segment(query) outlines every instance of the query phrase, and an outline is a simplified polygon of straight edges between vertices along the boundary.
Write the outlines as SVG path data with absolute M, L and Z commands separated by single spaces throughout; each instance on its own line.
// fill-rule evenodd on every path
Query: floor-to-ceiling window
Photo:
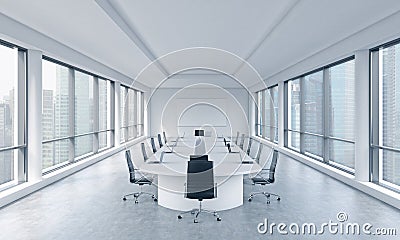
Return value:
M 54 169 L 79 160 L 83 158 L 113 146 L 112 138 L 114 129 L 111 123 L 111 119 L 114 115 L 111 105 L 115 102 L 111 97 L 112 82 L 108 80 L 49 58 L 45 56 L 42 62 L 42 163 L 43 174 L 45 174 Z
M 69 161 L 69 120 L 70 114 L 69 97 L 69 70 L 68 68 L 49 61 L 43 60 L 42 65 L 42 136 L 43 140 L 42 145 L 42 168 L 45 169 Z
M 93 129 L 94 121 L 94 116 L 93 81 L 93 76 L 79 71 L 75 71 L 75 137 L 75 157 L 77 157 L 93 152 L 93 137 L 94 127 Z
M 293 149 L 300 150 L 300 99 L 301 95 L 300 88 L 300 79 L 295 79 L 287 82 L 288 94 L 287 100 L 288 106 L 287 119 L 288 125 L 287 129 L 288 147 Z
M 354 169 L 355 149 L 355 132 L 354 128 L 355 120 L 355 84 L 354 59 L 332 67 L 327 69 L 327 90 L 329 98 L 327 99 L 328 103 L 328 132 L 327 136 L 329 140 L 328 144 L 329 148 L 329 160 L 331 164 L 338 164 L 342 167 Z
M 371 144 L 373 151 L 373 181 L 393 188 L 400 189 L 400 43 L 380 47 L 379 49 L 372 51 L 372 81 L 371 85 L 373 90 L 371 101 L 372 108 L 371 115 L 373 131 Z
M 279 86 L 275 85 L 264 90 L 257 92 L 257 110 L 256 135 L 264 138 L 270 141 L 274 142 L 278 142 L 278 87 Z
M 112 103 L 111 94 L 111 82 L 107 80 L 103 79 L 99 79 L 99 101 L 98 106 L 99 110 L 98 113 L 99 117 L 98 122 L 99 127 L 98 128 L 99 149 L 109 148 L 111 145 L 110 139 L 111 135 L 111 124 L 110 120 L 111 116 L 111 101 Z
M 123 85 L 121 85 L 120 90 L 121 103 L 120 112 L 121 120 L 120 118 L 121 132 L 121 142 L 125 142 L 131 139 L 144 135 L 144 97 L 143 92 L 139 91 Z
M 286 99 L 287 109 L 286 118 L 287 126 L 285 126 L 286 147 L 287 147 L 318 160 L 334 166 L 349 172 L 354 173 L 355 150 L 354 149 L 355 95 L 355 82 L 354 61 L 353 57 L 322 68 L 313 72 L 288 81 L 285 84 L 287 94 Z
M 1 85 L 0 90 L 0 190 L 16 184 L 24 179 L 23 172 L 18 170 L 24 168 L 24 156 L 23 151 L 25 147 L 25 140 L 24 136 L 25 132 L 25 110 L 24 106 L 25 98 L 25 60 L 25 52 L 17 47 L 1 42 L 0 45 L 0 81 Z

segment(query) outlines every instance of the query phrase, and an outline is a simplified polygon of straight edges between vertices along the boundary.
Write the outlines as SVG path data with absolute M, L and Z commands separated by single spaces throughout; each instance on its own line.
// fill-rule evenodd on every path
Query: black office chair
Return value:
M 252 143 L 252 139 L 250 138 L 248 138 L 248 142 L 246 151 L 245 151 L 247 155 L 250 155 L 250 152 Z M 245 150 L 244 148 L 243 150 Z
M 138 201 L 138 198 L 142 195 L 149 195 L 152 197 L 153 201 L 157 202 L 158 201 L 157 197 L 153 194 L 151 193 L 143 192 L 142 189 L 144 185 L 151 185 L 152 183 L 152 179 L 147 178 L 144 176 L 139 177 L 141 178 L 136 178 L 135 171 L 139 169 L 135 169 L 131 159 L 130 149 L 125 152 L 125 155 L 128 167 L 129 173 L 129 179 L 131 183 L 139 185 L 140 189 L 140 191 L 124 195 L 122 199 L 124 200 L 122 201 L 126 201 L 128 196 L 133 196 L 137 205 Z
M 148 159 L 147 153 L 145 147 L 145 143 L 142 142 L 141 145 L 141 149 L 144 161 L 147 161 Z
M 239 147 L 243 150 L 245 138 L 245 134 L 243 133 L 241 136 L 240 142 L 239 143 Z
M 238 130 L 235 141 L 236 146 L 237 144 L 238 146 L 239 136 L 240 134 Z
M 263 147 L 263 144 L 259 143 L 259 147 L 255 156 L 253 159 L 257 163 L 259 164 L 259 161 Z M 251 152 L 249 155 L 250 157 Z
M 270 168 L 268 169 L 264 169 L 258 174 L 255 177 L 251 178 L 253 185 L 259 185 L 263 186 L 274 183 L 275 181 L 275 172 L 278 159 L 278 151 L 274 149 L 273 148 L 273 153 L 271 161 Z M 249 197 L 248 200 L 250 203 L 255 195 L 264 195 L 267 199 L 267 204 L 270 204 L 270 197 L 271 195 L 277 197 L 277 201 L 281 201 L 281 197 L 279 195 L 272 193 L 263 191 L 261 192 L 252 192 Z M 268 172 L 268 178 L 264 178 L 262 174 L 262 173 L 266 171 Z
M 151 144 L 153 153 L 156 153 L 157 151 L 154 138 L 152 136 L 151 139 Z
M 224 145 L 227 146 L 227 143 L 230 143 L 230 141 L 226 140 L 225 136 L 223 139 L 224 141 Z
M 162 139 L 161 138 L 161 134 L 158 134 L 158 140 L 160 148 L 164 147 L 163 146 Z
M 163 131 L 163 133 L 164 143 L 167 144 L 167 139 L 165 131 Z
M 195 161 L 189 161 L 187 169 L 187 181 L 185 185 L 185 198 L 192 199 L 197 199 L 199 202 L 199 208 L 184 212 L 178 215 L 178 219 L 181 219 L 183 214 L 190 213 L 195 214 L 194 223 L 198 223 L 198 217 L 200 213 L 206 213 L 213 214 L 216 218 L 217 221 L 222 221 L 216 211 L 212 211 L 208 210 L 202 208 L 202 201 L 205 199 L 212 199 L 217 197 L 217 188 L 214 183 L 213 162 L 204 160 L 197 160 Z

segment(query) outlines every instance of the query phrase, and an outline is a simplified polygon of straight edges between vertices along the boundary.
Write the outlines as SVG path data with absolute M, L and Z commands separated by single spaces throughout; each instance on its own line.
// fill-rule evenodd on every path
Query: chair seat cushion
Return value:
M 135 181 L 135 184 L 143 185 L 146 184 L 151 184 L 152 182 L 153 181 L 144 178 L 143 179 L 139 179 Z
M 252 180 L 254 184 L 262 184 L 260 185 L 270 184 L 270 181 L 267 179 L 265 179 L 260 177 L 256 177 L 251 179 Z

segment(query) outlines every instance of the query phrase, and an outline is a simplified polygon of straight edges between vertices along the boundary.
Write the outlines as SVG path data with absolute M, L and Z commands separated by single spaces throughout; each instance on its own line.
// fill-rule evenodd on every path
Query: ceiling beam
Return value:
M 119 14 L 113 5 L 107 0 L 94 0 L 115 23 L 119 27 L 134 43 L 150 61 L 154 63 L 158 68 L 166 77 L 170 75 L 166 68 L 158 61 L 157 62 L 157 57 L 147 45 L 142 38 L 133 27 L 128 24 Z

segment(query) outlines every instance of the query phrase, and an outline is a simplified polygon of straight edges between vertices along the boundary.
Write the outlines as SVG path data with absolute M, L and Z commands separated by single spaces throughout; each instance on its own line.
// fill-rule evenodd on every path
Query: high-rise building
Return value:
M 384 49 L 382 52 L 383 56 L 382 83 L 382 119 L 383 123 L 382 130 L 382 144 L 389 147 L 400 148 L 400 103 L 400 47 L 397 45 Z M 383 166 L 383 179 L 390 182 L 400 185 L 400 154 L 392 151 L 383 151 L 382 168 Z
M 53 139 L 54 137 L 54 122 L 55 118 L 54 113 L 54 101 L 53 90 L 45 90 L 44 88 L 43 92 L 42 121 L 42 132 L 44 140 Z M 46 168 L 52 166 L 56 163 L 54 143 L 47 143 L 42 145 L 42 164 L 43 168 Z

